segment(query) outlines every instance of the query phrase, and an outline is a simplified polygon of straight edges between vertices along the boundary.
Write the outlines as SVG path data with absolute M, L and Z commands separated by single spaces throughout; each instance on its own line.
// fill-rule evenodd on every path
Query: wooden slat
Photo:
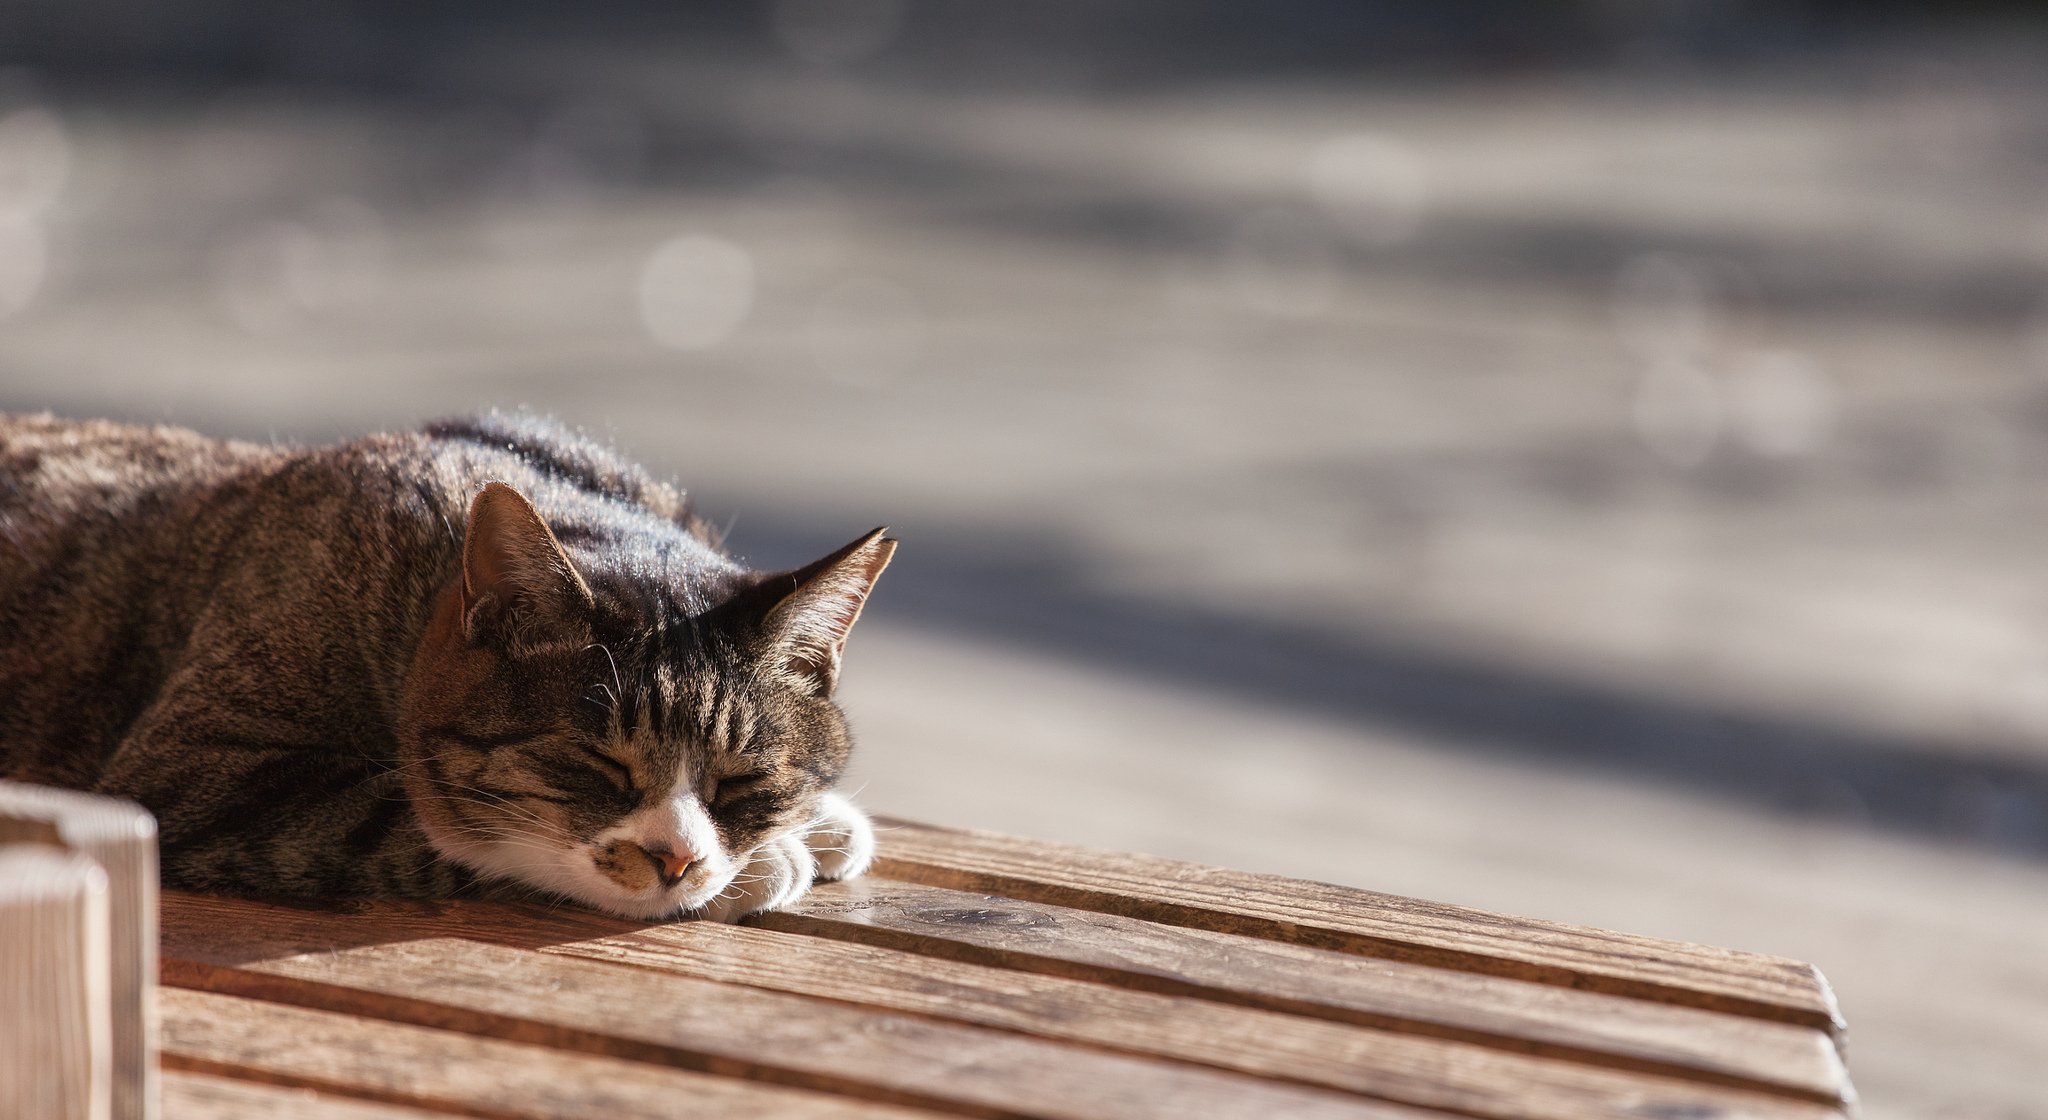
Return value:
M 172 1120 L 308 1120 L 445 1120 L 455 1114 L 342 1098 L 309 1090 L 189 1072 L 171 1072 L 162 1077 L 163 1113 Z
M 1151 921 L 1659 1001 L 1839 1031 L 1843 1028 L 1833 993 L 1814 966 L 1781 958 L 1504 915 L 1375 892 L 1169 860 L 886 820 L 875 873 L 892 878 L 1115 914 Z
M 932 959 L 904 952 L 763 930 L 699 923 L 641 926 L 581 913 L 471 904 L 426 911 L 401 907 L 345 920 L 368 921 L 385 937 L 474 939 L 641 967 L 726 984 L 760 987 L 1214 1066 L 1479 1116 L 1635 1120 L 1653 1105 L 1665 1112 L 1815 1118 L 1841 1114 L 1807 1099 L 1783 1099 L 1665 1076 L 1646 1076 L 1469 1045 L 1050 976 Z M 1811 1044 L 1832 1057 L 1832 1048 L 1818 1032 L 1807 1031 Z M 1341 964 L 1365 966 L 1355 958 L 1325 954 Z M 1740 1026 L 1800 1029 L 1731 1019 Z M 194 899 L 208 907 L 243 905 Z
M 0 1117 L 56 1117 L 62 1120 L 109 1120 L 111 1103 L 111 1042 L 107 877 L 97 864 L 83 855 L 34 844 L 0 845 Z
M 156 925 L 158 878 L 155 819 L 134 802 L 70 790 L 0 781 L 0 840 L 50 843 L 92 858 L 107 875 L 111 1036 L 111 1114 L 114 1120 L 153 1120 L 157 1115 L 155 1028 Z
M 542 951 L 637 965 L 664 973 L 754 986 L 1011 1030 L 1118 1051 L 1192 1062 L 1480 1117 L 1532 1120 L 1638 1120 L 1645 1116 L 1739 1116 L 1815 1120 L 1843 1115 L 1829 1104 L 1667 1076 L 1620 1071 L 1471 1044 L 1048 976 L 923 957 L 917 954 L 762 930 L 701 923 L 683 923 L 548 946 Z
M 1510 1050 L 1751 1088 L 1827 1102 L 1843 1102 L 1851 1093 L 1841 1058 L 1825 1032 L 1812 1028 L 1396 961 L 1369 958 L 1024 901 L 870 877 L 820 886 L 791 910 L 753 919 L 764 928 L 829 937 L 966 961 L 1447 1038 Z
M 163 993 L 166 1067 L 186 1074 L 261 1083 L 275 1091 L 316 1093 L 323 1100 L 349 1099 L 408 1117 L 425 1114 L 531 1120 L 597 1116 L 613 1120 L 658 1120 L 678 1116 L 810 1120 L 909 1120 L 932 1113 L 835 1098 L 827 1095 L 451 1032 L 197 991 L 166 989 Z M 296 1110 L 257 1114 L 297 1117 Z
M 1433 1113 L 1191 1066 L 1143 1060 L 1057 1044 L 1011 1033 L 451 938 L 415 939 L 413 930 L 374 911 L 337 916 L 191 896 L 170 899 L 164 913 L 164 975 L 167 983 L 463 1032 L 819 1090 L 857 1098 L 987 1117 L 1294 1117 L 1419 1118 Z

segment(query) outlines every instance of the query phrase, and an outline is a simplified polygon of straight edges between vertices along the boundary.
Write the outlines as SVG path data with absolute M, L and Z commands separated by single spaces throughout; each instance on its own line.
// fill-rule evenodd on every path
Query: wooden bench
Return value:
M 734 925 L 623 922 L 560 906 L 374 904 L 336 913 L 171 893 L 162 902 L 162 1088 L 165 1117 L 907 1117 L 1443 1117 L 1669 1120 L 1845 1116 L 1853 1098 L 1840 1053 L 1842 1025 L 1828 987 L 1813 967 L 1788 960 L 1523 919 L 1335 886 L 889 821 L 878 866 L 865 880 L 822 886 L 795 909 Z
M 380 905 L 338 915 L 187 895 L 167 898 L 164 913 L 164 1048 L 171 1116 L 268 1116 L 291 1086 L 357 1102 L 333 1115 L 648 1116 L 696 1115 L 1166 1117 L 1463 1116 L 1691 1120 L 1722 1116 L 1839 1117 L 1850 1098 L 1831 993 L 1814 968 L 1791 961 L 1518 919 L 1362 891 L 896 822 L 884 835 L 884 858 L 868 879 L 820 888 L 797 909 L 739 926 L 625 923 L 565 909 L 467 904 L 432 908 Z

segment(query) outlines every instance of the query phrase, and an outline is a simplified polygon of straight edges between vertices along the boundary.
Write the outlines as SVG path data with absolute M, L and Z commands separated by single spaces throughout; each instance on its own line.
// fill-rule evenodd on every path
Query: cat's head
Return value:
M 461 576 L 445 589 L 407 679 L 400 720 L 403 774 L 419 818 L 440 854 L 491 877 L 506 878 L 622 915 L 656 919 L 703 906 L 732 886 L 747 853 L 765 841 L 804 827 L 847 761 L 851 738 L 833 696 L 846 637 L 897 543 L 877 530 L 801 570 L 753 574 L 721 560 L 697 570 L 687 595 L 652 557 L 662 542 L 641 542 L 641 548 L 567 549 L 524 495 L 499 482 L 477 494 L 468 515 Z

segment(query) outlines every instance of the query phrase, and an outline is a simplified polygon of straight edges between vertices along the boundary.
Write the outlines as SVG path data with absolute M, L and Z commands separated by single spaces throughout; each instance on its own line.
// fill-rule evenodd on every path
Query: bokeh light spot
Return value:
M 1313 148 L 1303 168 L 1307 191 L 1335 223 L 1354 239 L 1373 246 L 1390 246 L 1412 239 L 1422 226 L 1428 202 L 1428 180 L 1423 161 L 1412 147 L 1391 137 L 1366 133 L 1351 133 L 1334 137 Z
M 55 115 L 41 108 L 22 108 L 0 117 L 0 214 L 31 218 L 47 209 L 60 197 L 71 168 L 71 146 L 63 126 Z
M 755 268 L 753 258 L 743 247 L 718 237 L 694 234 L 676 237 L 658 246 L 643 265 L 638 283 L 638 299 L 642 322 L 649 335 L 663 346 L 685 350 L 703 350 L 720 344 L 742 325 L 752 309 L 755 296 Z
M 1750 353 L 1731 372 L 1727 390 L 1732 433 L 1754 452 L 1770 457 L 1787 457 L 1811 454 L 1821 449 L 1830 438 L 1836 421 L 1836 395 L 1824 372 L 1804 354 L 1788 350 L 1767 350 Z
M 0 214 L 0 320 L 6 320 L 21 312 L 32 302 L 43 282 L 48 262 L 47 242 L 38 223 L 19 216 Z

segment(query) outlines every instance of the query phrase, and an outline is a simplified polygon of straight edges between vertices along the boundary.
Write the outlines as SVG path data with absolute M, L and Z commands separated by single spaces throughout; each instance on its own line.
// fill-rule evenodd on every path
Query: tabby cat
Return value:
M 308 451 L 214 440 L 179 429 L 0 415 L 0 776 L 133 797 L 158 816 L 164 881 L 173 887 L 274 897 L 545 895 L 647 920 L 692 912 L 724 920 L 794 901 L 814 880 L 860 874 L 874 851 L 871 824 L 834 786 L 851 749 L 847 723 L 832 699 L 846 637 L 896 544 L 879 529 L 801 570 L 763 575 L 734 563 L 680 494 L 598 445 L 535 417 L 490 415 Z

